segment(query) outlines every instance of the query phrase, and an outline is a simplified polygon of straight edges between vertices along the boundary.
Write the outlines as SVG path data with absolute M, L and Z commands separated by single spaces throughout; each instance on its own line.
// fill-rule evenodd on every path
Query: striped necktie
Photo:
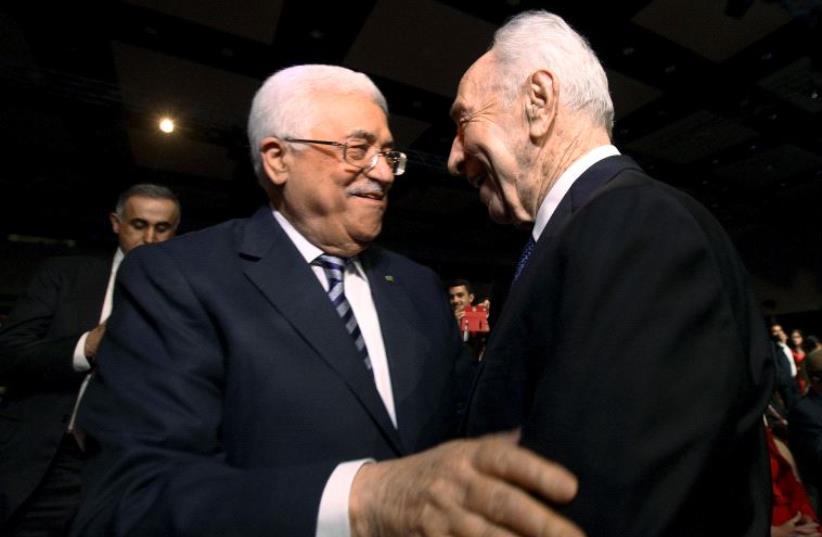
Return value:
M 346 329 L 354 341 L 356 347 L 362 356 L 366 368 L 371 371 L 371 365 L 366 346 L 354 313 L 344 293 L 343 276 L 347 260 L 339 257 L 326 254 L 322 254 L 315 259 L 314 264 L 318 265 L 323 268 L 329 284 L 327 294 L 337 313 L 343 321 Z
M 533 252 L 536 245 L 536 243 L 532 235 L 529 234 L 529 238 L 521 254 L 517 264 L 515 273 L 513 281 L 516 281 L 519 277 L 527 264 L 528 260 Z

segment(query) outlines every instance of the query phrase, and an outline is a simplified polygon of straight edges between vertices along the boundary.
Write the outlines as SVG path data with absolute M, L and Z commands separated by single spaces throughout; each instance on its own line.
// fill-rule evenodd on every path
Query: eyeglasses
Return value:
M 286 142 L 326 145 L 337 147 L 342 150 L 343 160 L 348 163 L 361 169 L 362 172 L 368 172 L 377 166 L 380 156 L 383 157 L 395 176 L 401 175 L 405 172 L 407 161 L 407 155 L 403 152 L 391 149 L 378 150 L 376 146 L 360 143 L 343 143 L 331 141 L 289 138 L 284 138 Z

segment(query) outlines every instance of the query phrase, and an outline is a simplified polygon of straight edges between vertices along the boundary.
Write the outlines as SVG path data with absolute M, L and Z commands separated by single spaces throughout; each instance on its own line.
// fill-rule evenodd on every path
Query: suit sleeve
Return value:
M 218 332 L 190 284 L 175 262 L 160 248 L 137 249 L 124 261 L 118 276 L 115 305 L 101 349 L 97 376 L 89 387 L 80 415 L 80 426 L 96 439 L 86 474 L 87 492 L 74 526 L 74 535 L 185 536 L 232 536 L 313 535 L 322 489 L 335 464 L 320 464 L 286 468 L 241 468 L 231 463 L 220 445 L 226 370 Z
M 15 386 L 30 385 L 40 387 L 76 382 L 83 375 L 73 369 L 73 354 L 75 346 L 83 332 L 57 336 L 52 335 L 53 324 L 63 299 L 61 292 L 68 283 L 69 276 L 65 266 L 61 266 L 55 259 L 45 263 L 32 279 L 24 295 L 19 298 L 0 332 L 0 385 Z
M 759 344 L 754 354 L 750 341 L 760 341 L 750 330 L 762 324 L 748 298 L 744 276 L 719 258 L 715 237 L 709 237 L 690 212 L 667 198 L 625 189 L 600 196 L 579 211 L 560 238 L 557 286 L 530 318 L 534 361 L 539 363 L 534 401 L 523 430 L 523 443 L 552 459 L 560 461 L 580 477 L 579 495 L 565 512 L 591 536 L 673 536 L 684 525 L 682 517 L 688 517 L 687 527 L 694 528 L 692 497 L 715 498 L 719 515 L 723 505 L 738 513 L 735 499 L 722 496 L 733 489 L 745 501 L 760 484 L 767 496 L 767 484 L 758 483 L 763 471 L 750 456 L 762 442 L 760 420 L 768 393 L 769 352 Z M 700 489 L 712 472 L 721 472 L 729 481 L 712 490 Z M 727 522 L 740 536 L 754 517 Z M 707 535 L 720 526 L 705 526 Z

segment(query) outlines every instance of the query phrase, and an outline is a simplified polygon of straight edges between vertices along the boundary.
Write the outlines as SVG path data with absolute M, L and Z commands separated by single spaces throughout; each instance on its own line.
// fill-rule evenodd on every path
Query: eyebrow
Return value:
M 456 100 L 452 105 L 449 112 L 449 116 L 455 121 L 457 121 L 457 117 L 464 109 L 462 102 Z
M 348 133 L 347 138 L 361 138 L 365 140 L 370 144 L 376 144 L 377 140 L 377 136 L 373 133 L 369 131 L 361 129 L 357 129 Z M 382 143 L 382 147 L 393 147 L 394 143 L 393 139 L 390 139 L 383 144 Z

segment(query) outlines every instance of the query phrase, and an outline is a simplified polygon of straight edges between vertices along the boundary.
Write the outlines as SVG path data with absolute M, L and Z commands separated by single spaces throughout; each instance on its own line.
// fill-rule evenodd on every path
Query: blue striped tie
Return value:
M 517 280 L 526 266 L 529 259 L 534 250 L 536 243 L 532 235 L 529 234 L 529 238 L 521 254 L 517 264 L 513 281 Z
M 354 341 L 356 347 L 362 356 L 366 368 L 370 371 L 371 365 L 366 346 L 354 313 L 344 293 L 343 276 L 347 260 L 339 257 L 326 254 L 322 254 L 315 259 L 314 263 L 323 268 L 329 284 L 327 293 L 337 313 L 343 321 L 346 329 Z

